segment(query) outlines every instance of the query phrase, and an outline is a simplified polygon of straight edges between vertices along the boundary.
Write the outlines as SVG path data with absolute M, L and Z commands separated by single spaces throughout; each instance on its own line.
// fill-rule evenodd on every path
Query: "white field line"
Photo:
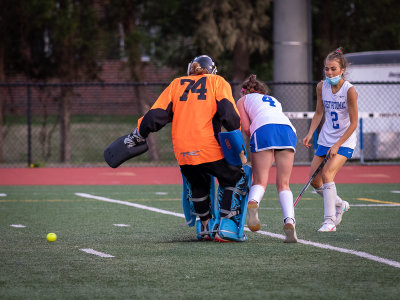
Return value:
M 182 214 L 156 208 L 143 205 L 125 201 L 117 200 L 112 199 L 93 195 L 84 193 L 75 193 L 75 195 L 86 198 L 89 198 L 107 202 L 115 203 L 134 207 L 142 209 L 160 213 L 162 214 L 171 215 L 184 218 L 184 215 Z
M 91 254 L 105 258 L 113 258 L 114 256 L 112 255 L 97 251 L 93 249 L 89 248 L 84 248 L 86 249 L 80 249 L 81 251 Z
M 315 242 L 299 239 L 298 238 L 298 243 L 309 245 L 319 248 L 326 249 L 343 253 L 351 254 L 354 255 L 371 260 L 398 268 L 400 268 L 400 262 L 395 261 L 375 256 L 365 252 L 359 251 L 343 248 L 332 246 L 328 244 L 323 244 Z M 284 241 L 285 237 L 284 235 L 263 231 L 257 231 L 257 233 L 275 238 L 282 239 Z M 251 231 L 247 228 L 245 228 L 246 231 Z
M 395 261 L 375 256 L 365 252 L 332 246 L 328 244 L 324 244 L 300 239 L 298 239 L 298 243 L 306 245 L 310 245 L 319 248 L 324 249 L 350 254 L 364 258 L 384 264 L 398 268 L 400 268 L 400 262 Z M 152 211 L 168 215 L 171 215 L 179 217 L 184 218 L 183 214 L 173 212 L 159 209 L 126 201 L 116 200 L 104 197 L 96 196 L 90 194 L 82 193 L 75 193 L 75 195 L 86 198 L 89 198 L 107 202 L 115 203 Z M 279 234 L 273 233 L 265 231 L 257 231 L 257 233 L 271 237 L 280 239 L 284 240 L 286 236 Z M 250 231 L 246 226 L 245 230 Z
M 400 204 L 353 204 L 349 207 L 399 207 L 400 205 Z

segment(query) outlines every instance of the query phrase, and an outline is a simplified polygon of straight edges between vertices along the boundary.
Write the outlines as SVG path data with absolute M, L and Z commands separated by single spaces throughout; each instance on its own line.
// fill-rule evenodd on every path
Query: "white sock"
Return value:
M 336 220 L 336 202 L 337 196 L 336 187 L 334 182 L 331 182 L 323 184 L 323 188 L 324 208 L 324 214 L 325 222 L 328 218 L 329 219 L 334 223 Z
M 336 206 L 340 206 L 341 208 L 343 201 L 337 194 L 336 202 Z
M 322 186 L 318 188 L 314 188 L 314 191 L 322 197 L 323 197 L 323 186 Z M 336 206 L 341 206 L 343 201 L 337 194 L 336 202 Z
M 323 197 L 323 186 L 318 187 L 320 188 L 314 188 L 314 191 L 322 197 Z
M 255 185 L 251 186 L 248 198 L 250 202 L 251 201 L 255 201 L 259 204 L 262 199 L 265 192 L 265 190 L 263 186 L 259 185 Z
M 289 190 L 284 190 L 280 192 L 279 193 L 279 198 L 282 210 L 283 218 L 284 222 L 286 218 L 290 218 L 294 221 L 295 220 L 294 215 L 293 199 L 293 195 L 291 191 Z

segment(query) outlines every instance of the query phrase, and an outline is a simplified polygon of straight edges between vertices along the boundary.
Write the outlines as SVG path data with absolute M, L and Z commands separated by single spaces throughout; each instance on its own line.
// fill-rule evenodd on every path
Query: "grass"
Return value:
M 223 244 L 196 241 L 194 228 L 180 226 L 185 219 L 123 205 L 78 197 L 75 192 L 87 193 L 119 200 L 133 202 L 165 210 L 181 213 L 181 185 L 160 185 L 156 186 L 32 186 L 22 187 L 0 186 L 0 192 L 7 195 L 0 198 L 0 299 L 7 299 L 94 299 L 168 299 L 199 298 L 289 299 L 397 299 L 400 292 L 400 268 L 395 267 L 350 254 L 346 254 L 302 244 L 284 244 L 282 240 L 257 233 L 248 232 L 248 241 L 243 243 Z M 322 199 L 308 190 L 296 208 L 298 238 L 367 253 L 387 259 L 400 262 L 400 206 L 356 206 L 363 204 L 384 204 L 389 202 L 400 203 L 399 195 L 390 191 L 400 190 L 399 184 L 371 185 L 338 185 L 338 191 L 352 206 L 349 212 L 345 213 L 343 222 L 335 233 L 317 233 L 323 217 Z M 267 191 L 260 208 L 261 230 L 283 235 L 280 207 L 276 192 L 271 185 Z M 82 252 L 82 248 L 90 248 L 116 256 L 113 258 L 103 258 Z M 45 239 L 48 232 L 55 232 L 58 236 L 57 241 L 50 243 Z M 293 194 L 297 194 L 303 186 L 292 185 Z M 13 228 L 10 224 L 24 224 L 26 228 Z M 117 227 L 112 224 L 128 224 L 130 227 Z

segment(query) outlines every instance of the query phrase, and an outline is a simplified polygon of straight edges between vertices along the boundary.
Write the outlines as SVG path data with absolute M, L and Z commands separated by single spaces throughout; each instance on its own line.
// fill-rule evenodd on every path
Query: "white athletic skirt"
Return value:
M 257 152 L 265 150 L 278 149 L 291 149 L 296 150 L 297 138 L 296 134 L 293 130 L 289 125 L 279 124 L 266 124 L 257 129 L 252 135 L 250 141 L 250 148 L 251 152 Z

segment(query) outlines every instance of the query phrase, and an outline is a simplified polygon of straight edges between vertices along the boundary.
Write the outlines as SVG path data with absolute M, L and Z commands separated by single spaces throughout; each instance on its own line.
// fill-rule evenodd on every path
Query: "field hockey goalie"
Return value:
M 250 166 L 246 165 L 243 168 L 243 175 L 240 181 L 233 187 L 222 188 L 220 185 L 216 194 L 215 178 L 210 175 L 211 182 L 209 195 L 210 201 L 209 212 L 211 216 L 208 225 L 208 230 L 203 228 L 201 221 L 196 218 L 201 216 L 195 210 L 193 202 L 202 200 L 192 198 L 190 184 L 183 174 L 182 204 L 187 226 L 196 226 L 197 239 L 203 240 L 205 236 L 212 238 L 213 240 L 216 234 L 221 238 L 225 240 L 236 241 L 246 241 L 247 237 L 244 233 L 244 228 L 247 211 L 248 192 L 251 185 L 252 171 Z M 224 141 L 225 145 L 230 145 L 223 152 L 228 163 L 235 165 L 242 165 L 243 157 L 241 159 L 240 155 L 246 155 L 242 134 L 238 130 L 234 132 L 223 133 L 222 138 L 220 135 L 220 140 Z M 221 206 L 222 198 L 226 188 L 232 192 L 231 211 L 221 211 Z M 225 216 L 221 218 L 221 212 Z

